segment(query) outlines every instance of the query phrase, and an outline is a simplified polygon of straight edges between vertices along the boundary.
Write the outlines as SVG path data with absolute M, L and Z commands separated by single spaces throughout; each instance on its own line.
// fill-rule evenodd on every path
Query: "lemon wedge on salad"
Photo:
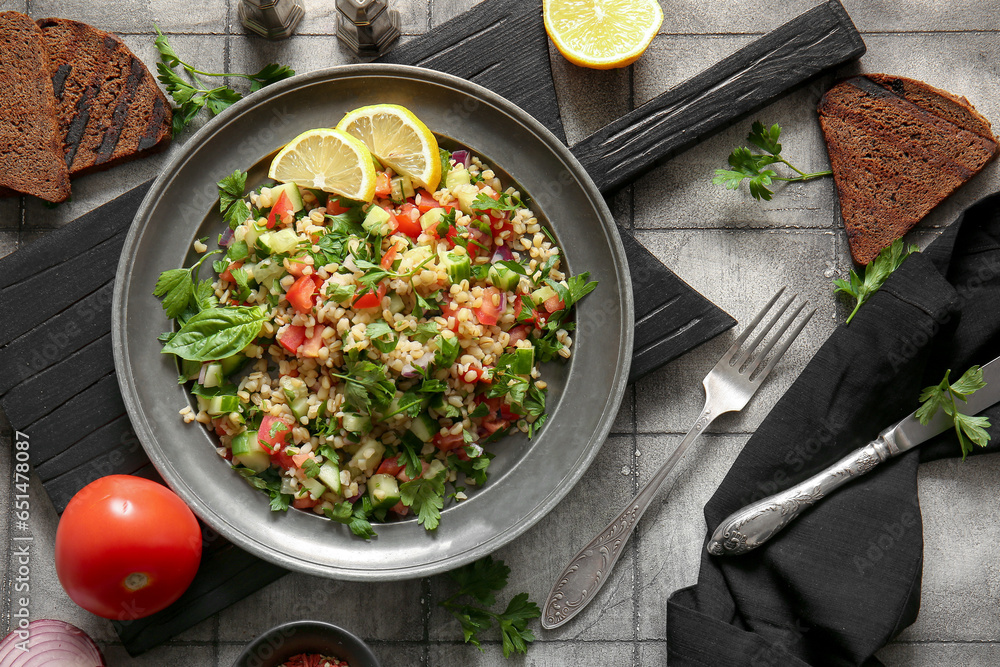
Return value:
M 597 69 L 607 69 L 624 67 L 636 61 L 651 43 L 663 21 L 663 13 L 658 0 L 543 0 L 543 14 L 545 29 L 557 48 L 568 61 L 581 66 Z
M 398 173 L 406 176 L 432 193 L 436 190 L 441 178 L 441 165 L 439 148 L 433 133 L 410 111 L 402 106 L 390 104 L 379 104 L 356 109 L 347 113 L 336 127 L 360 140 L 378 160 Z
M 317 189 L 333 193 L 355 200 L 370 202 L 374 199 L 376 186 L 376 173 L 372 157 L 365 145 L 351 135 L 336 129 L 313 129 L 300 134 L 287 144 L 275 157 L 270 166 L 268 177 L 282 183 L 293 182 L 301 187 Z

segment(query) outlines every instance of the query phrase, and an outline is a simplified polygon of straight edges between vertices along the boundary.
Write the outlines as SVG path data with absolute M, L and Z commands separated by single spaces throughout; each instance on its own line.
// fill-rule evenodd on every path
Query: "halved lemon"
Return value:
M 543 12 L 545 29 L 557 48 L 568 61 L 581 66 L 597 69 L 607 69 L 624 67 L 636 61 L 651 43 L 663 21 L 663 13 L 658 0 L 543 0 Z
M 410 110 L 398 105 L 380 104 L 360 108 L 347 113 L 336 127 L 359 139 L 377 159 L 398 173 L 403 174 L 433 193 L 440 182 L 441 166 L 438 144 L 433 134 Z
M 376 184 L 376 173 L 372 157 L 365 145 L 355 138 L 337 129 L 313 129 L 298 135 L 277 154 L 270 165 L 268 177 L 281 182 L 293 182 L 300 186 L 334 193 L 355 200 L 370 202 L 374 199 Z

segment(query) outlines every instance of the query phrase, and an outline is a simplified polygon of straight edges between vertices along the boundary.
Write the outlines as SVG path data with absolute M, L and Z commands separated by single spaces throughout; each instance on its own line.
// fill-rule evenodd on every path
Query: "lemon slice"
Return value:
M 398 173 L 403 174 L 433 193 L 440 182 L 441 172 L 440 154 L 436 139 L 429 129 L 409 110 L 399 105 L 381 104 L 359 108 L 347 113 L 336 128 L 357 138 L 383 163 Z
M 282 182 L 293 182 L 300 186 L 334 193 L 355 200 L 370 202 L 374 199 L 376 184 L 376 173 L 371 154 L 361 142 L 340 130 L 332 129 L 313 129 L 298 135 L 281 150 L 272 161 L 268 174 L 269 178 Z
M 608 69 L 628 66 L 636 61 L 651 43 L 663 21 L 663 14 L 658 0 L 543 0 L 544 27 L 557 48 L 568 61 L 581 66 L 597 69 Z

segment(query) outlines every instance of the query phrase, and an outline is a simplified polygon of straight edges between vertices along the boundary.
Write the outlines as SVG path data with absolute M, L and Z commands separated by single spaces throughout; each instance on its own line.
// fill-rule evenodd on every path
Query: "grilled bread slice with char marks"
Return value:
M 65 162 L 72 176 L 93 172 L 165 149 L 170 142 L 172 115 L 170 104 L 145 66 L 117 36 L 80 22 L 55 18 L 38 20 L 49 57 L 49 69 L 57 105 Z
M 826 141 L 852 257 L 859 264 L 867 264 L 883 249 L 902 236 L 942 201 L 981 170 L 996 153 L 997 143 L 988 121 L 966 100 L 916 80 L 882 74 L 868 74 L 843 81 L 825 93 L 818 106 L 820 123 Z
M 51 202 L 65 201 L 70 193 L 69 175 L 63 155 L 62 146 L 51 79 L 46 74 L 49 70 L 49 62 L 39 27 L 26 15 L 16 12 L 0 12 L 0 190 L 7 188 L 36 196 Z

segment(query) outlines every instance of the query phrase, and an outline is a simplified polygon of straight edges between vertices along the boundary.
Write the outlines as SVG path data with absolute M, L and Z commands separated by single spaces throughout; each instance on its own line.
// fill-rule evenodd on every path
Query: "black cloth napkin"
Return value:
M 703 556 L 697 585 L 674 592 L 668 601 L 667 636 L 669 665 L 737 666 L 881 665 L 873 654 L 914 621 L 919 609 L 923 542 L 916 478 L 918 462 L 961 455 L 956 437 L 951 430 L 916 449 L 887 462 L 818 503 L 763 546 L 743 556 Z M 972 364 L 984 364 L 1000 354 L 1000 197 L 997 193 L 972 206 L 924 252 L 910 256 L 849 324 L 836 329 L 749 441 L 704 511 L 709 535 L 726 516 L 749 503 L 796 484 L 876 437 L 879 431 L 916 409 L 921 388 L 940 382 L 948 368 L 955 380 Z M 973 454 L 1000 449 L 1000 405 L 984 411 L 991 418 L 993 441 Z

